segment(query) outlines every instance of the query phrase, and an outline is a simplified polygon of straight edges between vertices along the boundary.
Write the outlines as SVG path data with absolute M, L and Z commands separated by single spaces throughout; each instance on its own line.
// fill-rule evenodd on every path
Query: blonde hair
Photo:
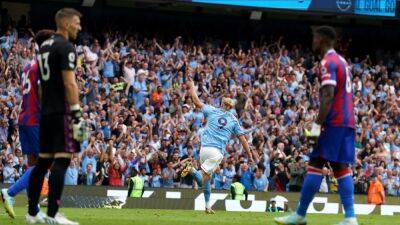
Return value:
M 222 105 L 227 106 L 231 108 L 234 108 L 235 104 L 234 100 L 230 98 L 224 97 L 223 96 L 221 103 Z

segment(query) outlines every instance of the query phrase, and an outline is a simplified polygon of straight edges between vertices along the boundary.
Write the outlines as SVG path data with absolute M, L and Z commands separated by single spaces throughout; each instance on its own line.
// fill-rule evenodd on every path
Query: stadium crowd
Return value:
M 74 156 L 65 178 L 66 185 L 104 185 L 119 186 L 126 185 L 133 169 L 139 170 L 146 187 L 166 187 L 197 188 L 191 177 L 180 178 L 185 161 L 192 158 L 195 163 L 199 161 L 199 138 L 205 121 L 201 110 L 195 108 L 187 94 L 186 80 L 188 76 L 194 77 L 200 98 L 206 103 L 218 106 L 222 97 L 226 96 L 236 100 L 236 113 L 244 129 L 248 130 L 247 136 L 253 150 L 254 164 L 247 164 L 247 157 L 237 139 L 233 138 L 225 150 L 223 162 L 213 176 L 213 189 L 229 189 L 233 176 L 238 174 L 247 190 L 260 191 L 300 191 L 305 174 L 305 168 L 309 159 L 307 155 L 312 148 L 304 137 L 303 131 L 315 118 L 318 111 L 318 87 L 317 76 L 319 69 L 318 59 L 314 57 L 309 48 L 301 45 L 285 46 L 285 38 L 280 38 L 272 42 L 252 41 L 245 47 L 227 42 L 207 41 L 195 43 L 186 36 L 160 40 L 131 33 L 109 31 L 100 36 L 94 36 L 87 32 L 82 32 L 76 46 L 77 58 L 77 76 L 85 119 L 90 125 L 91 134 L 89 140 L 81 145 L 82 152 Z M 352 72 L 356 118 L 356 134 L 357 162 L 354 166 L 354 178 L 357 193 L 366 193 L 371 177 L 377 177 L 383 184 L 388 195 L 400 196 L 400 79 L 400 52 L 377 51 L 373 56 L 347 58 Z M 1 54 L 0 59 L 0 183 L 14 183 L 26 169 L 26 160 L 22 155 L 18 136 L 17 121 L 23 90 L 21 77 L 24 67 L 35 55 L 34 32 L 30 29 L 17 29 L 10 27 L 0 35 Z M 325 176 L 320 192 L 337 192 L 337 182 L 328 166 L 324 171 Z M 339 43 L 338 50 L 346 55 L 348 46 L 345 41 Z

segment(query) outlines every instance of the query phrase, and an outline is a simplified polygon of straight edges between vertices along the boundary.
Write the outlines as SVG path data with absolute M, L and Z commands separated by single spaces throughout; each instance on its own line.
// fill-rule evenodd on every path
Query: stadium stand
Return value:
M 151 31 L 140 33 L 140 29 L 116 26 L 110 22 L 101 29 L 91 26 L 82 32 L 76 46 L 78 57 L 77 75 L 84 108 L 84 117 L 91 126 L 90 140 L 82 144 L 82 153 L 74 156 L 65 179 L 66 185 L 104 185 L 125 186 L 133 168 L 139 170 L 146 187 L 171 187 L 192 188 L 196 184 L 189 178 L 181 179 L 182 161 L 188 158 L 198 160 L 199 140 L 203 122 L 203 114 L 195 109 L 186 91 L 186 77 L 191 74 L 198 84 L 198 91 L 203 101 L 213 105 L 219 105 L 221 98 L 227 96 L 236 99 L 236 112 L 244 128 L 249 130 L 248 138 L 253 147 L 256 164 L 249 166 L 237 140 L 233 139 L 228 145 L 223 162 L 213 178 L 213 189 L 230 189 L 230 184 L 235 174 L 241 175 L 241 181 L 248 190 L 265 191 L 267 184 L 270 191 L 299 191 L 301 187 L 311 146 L 306 143 L 303 130 L 316 116 L 318 101 L 316 72 L 319 68 L 318 61 L 311 53 L 309 35 L 299 41 L 299 36 L 310 32 L 309 25 L 304 25 L 288 34 L 270 24 L 261 28 L 267 35 L 255 37 L 244 35 L 245 40 L 239 39 L 240 34 L 233 23 L 228 26 L 210 27 L 207 23 L 192 27 L 188 25 L 178 25 L 162 34 L 156 32 L 160 26 L 149 25 Z M 356 111 L 356 130 L 357 164 L 353 167 L 356 193 L 367 193 L 370 176 L 375 175 L 383 184 L 388 195 L 400 196 L 400 79 L 400 52 L 398 48 L 389 50 L 375 48 L 376 42 L 362 49 L 355 39 L 365 39 L 364 31 L 354 32 L 354 39 L 350 35 L 342 36 L 337 49 L 346 56 L 351 65 Z M 35 47 L 32 41 L 35 32 L 27 19 L 16 22 L 3 23 L 1 33 L 0 82 L 0 183 L 14 183 L 26 169 L 22 155 L 16 125 L 21 97 L 21 74 L 25 65 L 34 57 Z M 324 183 L 321 187 L 321 192 L 337 192 L 337 183 L 330 169 L 326 167 Z M 241 32 L 246 33 L 246 25 L 240 24 Z M 209 30 L 214 33 L 205 36 L 200 34 Z M 233 39 L 227 34 L 231 31 L 235 34 Z

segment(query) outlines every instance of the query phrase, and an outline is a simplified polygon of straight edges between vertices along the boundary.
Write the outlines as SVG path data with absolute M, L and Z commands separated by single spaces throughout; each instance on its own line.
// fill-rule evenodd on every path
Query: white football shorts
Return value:
M 207 147 L 201 147 L 200 154 L 200 161 L 201 167 L 207 174 L 211 174 L 217 168 L 221 162 L 223 158 L 223 156 L 218 148 L 205 146 Z

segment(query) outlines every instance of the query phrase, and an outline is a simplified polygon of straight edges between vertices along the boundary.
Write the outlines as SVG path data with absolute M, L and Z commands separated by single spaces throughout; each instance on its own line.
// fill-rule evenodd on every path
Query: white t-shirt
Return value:
M 124 76 L 125 80 L 131 84 L 132 86 L 135 81 L 135 78 L 136 74 L 135 70 L 132 66 L 132 68 L 124 67 Z
M 97 54 L 92 52 L 89 48 L 90 47 L 85 46 L 84 48 L 83 46 L 83 52 L 85 53 L 85 57 L 87 61 L 92 62 L 97 60 L 98 59 L 98 55 Z
M 324 193 L 328 193 L 329 189 L 328 190 L 328 186 L 325 175 L 321 183 L 320 187 L 319 192 Z
M 296 81 L 299 82 L 301 82 L 303 79 L 304 72 L 297 70 L 295 71 L 294 72 L 296 77 Z
M 150 141 L 150 144 L 149 145 L 153 147 L 155 150 L 159 150 L 161 147 L 161 145 L 160 141 L 154 142 L 155 141 Z

